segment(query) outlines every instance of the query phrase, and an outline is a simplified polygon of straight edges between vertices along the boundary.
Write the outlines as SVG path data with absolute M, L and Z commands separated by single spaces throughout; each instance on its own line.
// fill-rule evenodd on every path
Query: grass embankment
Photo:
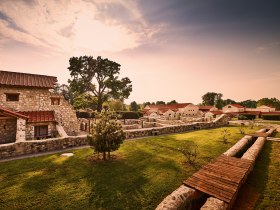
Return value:
M 95 162 L 89 160 L 92 153 L 92 149 L 87 149 L 73 150 L 74 156 L 66 158 L 57 154 L 8 162 L 0 163 L 0 209 L 109 209 L 154 209 L 162 200 L 166 196 L 181 185 L 182 181 L 194 173 L 197 169 L 225 151 L 243 136 L 236 127 L 228 127 L 231 134 L 229 139 L 230 143 L 224 144 L 220 141 L 222 128 L 197 131 L 181 134 L 154 137 L 143 139 L 125 141 L 119 150 L 113 154 L 119 158 L 115 160 L 104 162 Z M 179 147 L 186 141 L 194 141 L 198 146 L 197 167 L 187 166 L 184 162 L 184 156 L 175 149 Z M 253 132 L 250 129 L 245 132 Z

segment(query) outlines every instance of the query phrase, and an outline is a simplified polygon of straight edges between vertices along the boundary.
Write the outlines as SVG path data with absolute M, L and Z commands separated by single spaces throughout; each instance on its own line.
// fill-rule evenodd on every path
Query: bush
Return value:
M 248 114 L 241 114 L 243 115 L 239 115 L 238 118 L 240 120 L 251 120 L 256 119 L 256 115 Z
M 143 116 L 143 113 L 139 112 L 129 111 L 127 112 L 117 112 L 117 114 L 119 114 L 121 119 L 138 119 Z
M 114 113 L 112 113 L 108 111 L 103 111 L 99 114 L 97 122 L 94 125 L 92 129 L 91 134 L 87 136 L 87 139 L 89 144 L 94 151 L 97 152 L 99 159 L 99 153 L 103 153 L 103 160 L 110 159 L 111 157 L 110 153 L 117 150 L 123 142 L 125 138 L 125 134 L 120 123 L 116 120 Z
M 280 115 L 262 115 L 262 119 L 265 120 L 275 120 L 279 121 L 280 119 Z
M 95 113 L 83 112 L 77 111 L 76 114 L 77 118 L 95 118 Z

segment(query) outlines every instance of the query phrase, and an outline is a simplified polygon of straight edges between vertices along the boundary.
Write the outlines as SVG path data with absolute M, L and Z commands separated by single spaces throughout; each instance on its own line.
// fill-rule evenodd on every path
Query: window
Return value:
M 48 135 L 48 125 L 44 125 L 40 126 L 34 126 L 34 135 L 35 139 L 37 137 L 47 137 Z
M 6 93 L 6 101 L 19 101 L 19 93 Z
M 51 105 L 59 105 L 60 103 L 60 98 L 51 98 Z

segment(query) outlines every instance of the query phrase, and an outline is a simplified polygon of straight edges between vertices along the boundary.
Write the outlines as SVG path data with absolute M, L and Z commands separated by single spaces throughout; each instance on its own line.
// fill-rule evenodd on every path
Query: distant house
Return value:
M 199 111 L 204 112 L 202 113 L 206 113 L 212 111 L 217 111 L 218 109 L 214 106 L 197 106 L 199 107 Z
M 222 109 L 224 113 L 236 113 L 243 112 L 245 111 L 245 107 L 242 106 L 238 104 L 231 104 L 224 106 Z
M 274 107 L 270 106 L 263 105 L 261 106 L 260 106 L 255 109 L 256 111 L 265 112 L 275 112 L 276 110 Z
M 208 120 L 212 120 L 214 118 L 219 116 L 223 114 L 223 111 L 219 110 L 214 110 L 216 111 L 210 111 L 205 113 L 205 118 L 210 119 Z
M 178 119 L 181 117 L 193 117 L 198 115 L 199 114 L 199 110 L 198 106 L 194 105 L 191 103 L 178 103 L 180 104 L 161 105 L 146 105 L 143 110 L 145 116 L 149 117 L 152 114 L 150 113 L 155 113 L 159 116 L 158 117 L 162 116 L 169 119 Z
M 58 134 L 73 135 L 79 131 L 79 127 L 75 111 L 70 104 L 66 101 L 62 95 L 55 93 L 51 91 L 57 81 L 56 77 L 32 74 L 21 73 L 4 71 L 0 71 L 0 143 L 7 143 L 17 141 L 22 141 L 30 139 L 36 139 L 54 137 Z

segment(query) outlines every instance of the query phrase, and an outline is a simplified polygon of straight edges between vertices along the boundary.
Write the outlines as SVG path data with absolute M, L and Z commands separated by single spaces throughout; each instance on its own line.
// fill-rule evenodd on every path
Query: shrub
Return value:
M 229 143 L 228 142 L 228 138 L 229 138 L 231 134 L 229 130 L 227 129 L 223 129 L 221 133 L 223 142 L 225 144 Z
M 248 120 L 246 119 L 251 120 L 256 119 L 256 115 L 250 114 L 241 114 L 243 115 L 239 115 L 238 118 L 240 120 Z
M 195 162 L 198 154 L 197 149 L 198 145 L 196 143 L 189 141 L 188 141 L 184 143 L 178 150 L 184 155 L 187 160 L 187 164 L 188 163 L 191 165 L 193 165 Z
M 97 122 L 94 125 L 91 132 L 91 135 L 88 135 L 87 139 L 89 144 L 94 150 L 98 155 L 98 159 L 99 157 L 99 153 L 103 153 L 103 160 L 110 159 L 111 157 L 109 153 L 118 149 L 125 138 L 125 134 L 120 123 L 116 120 L 116 117 L 114 117 L 114 114 L 108 111 L 103 111 L 99 114 Z
M 262 115 L 262 119 L 265 120 L 275 120 L 279 121 L 280 119 L 280 115 Z
M 83 112 L 77 111 L 76 114 L 77 118 L 95 118 L 95 114 L 93 111 L 92 113 L 88 112 Z
M 119 114 L 121 119 L 138 119 L 143 116 L 143 113 L 139 112 L 129 111 L 125 112 L 117 112 L 117 114 Z

